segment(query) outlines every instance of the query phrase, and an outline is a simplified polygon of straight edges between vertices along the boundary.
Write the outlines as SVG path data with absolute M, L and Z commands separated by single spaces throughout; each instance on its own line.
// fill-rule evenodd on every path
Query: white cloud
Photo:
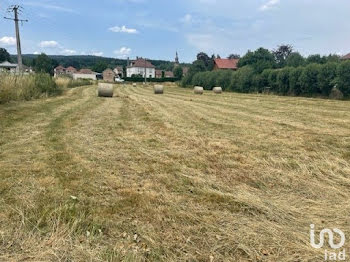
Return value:
M 274 7 L 280 3 L 280 0 L 269 0 L 264 4 L 260 7 L 261 12 L 262 11 L 266 11 Z
M 41 53 L 37 51 L 34 52 L 35 55 L 39 55 Z
M 77 53 L 75 50 L 69 49 L 63 49 L 61 52 L 61 54 L 68 55 L 73 55 Z
M 16 39 L 13 37 L 5 36 L 1 38 L 0 39 L 0 45 L 8 46 L 12 46 L 16 45 Z
M 180 22 L 187 24 L 190 24 L 193 20 L 193 18 L 191 14 L 186 14 L 185 16 L 180 19 Z
M 55 41 L 42 41 L 39 43 L 39 47 L 44 48 L 55 48 L 59 47 L 59 43 Z
M 104 53 L 102 52 L 92 52 L 91 55 L 96 56 L 103 56 Z
M 122 33 L 135 34 L 139 33 L 138 30 L 132 28 L 128 28 L 124 25 L 120 27 L 118 26 L 116 26 L 109 28 L 109 32 L 110 31 L 117 33 Z
M 124 58 L 131 54 L 132 49 L 127 47 L 122 47 L 118 50 L 116 50 L 115 49 L 114 54 L 116 54 L 118 58 Z

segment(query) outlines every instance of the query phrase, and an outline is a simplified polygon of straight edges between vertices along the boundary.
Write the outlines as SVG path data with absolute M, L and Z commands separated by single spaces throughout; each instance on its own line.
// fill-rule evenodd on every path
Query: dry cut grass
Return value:
M 311 248 L 309 242 L 309 224 L 314 223 L 318 228 L 337 227 L 349 234 L 350 161 L 350 103 L 313 99 L 235 94 L 215 95 L 207 92 L 202 96 L 196 96 L 189 90 L 167 85 L 163 96 L 154 95 L 151 87 L 120 86 L 115 88 L 116 95 L 111 99 L 97 98 L 95 86 L 71 89 L 62 97 L 0 106 L 0 261 L 322 261 L 322 252 Z

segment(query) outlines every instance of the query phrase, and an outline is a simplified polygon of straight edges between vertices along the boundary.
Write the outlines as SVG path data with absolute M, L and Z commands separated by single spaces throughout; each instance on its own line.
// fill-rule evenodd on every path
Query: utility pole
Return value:
M 23 66 L 22 59 L 21 46 L 20 37 L 19 26 L 19 22 L 28 22 L 28 20 L 22 20 L 18 18 L 18 12 L 21 11 L 22 7 L 18 5 L 13 5 L 8 8 L 8 12 L 13 12 L 14 14 L 14 18 L 10 18 L 4 17 L 5 19 L 12 20 L 15 22 L 16 37 L 17 49 L 17 56 L 18 68 L 19 72 L 22 72 Z

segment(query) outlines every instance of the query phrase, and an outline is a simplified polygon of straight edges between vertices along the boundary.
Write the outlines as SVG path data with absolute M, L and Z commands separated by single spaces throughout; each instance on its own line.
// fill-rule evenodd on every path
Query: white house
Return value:
M 14 73 L 18 72 L 18 64 L 13 64 L 7 61 L 0 63 L 0 71 Z
M 155 66 L 153 65 L 148 61 L 142 58 L 137 58 L 137 60 L 132 61 L 130 65 L 127 68 L 127 77 L 131 77 L 134 75 L 140 75 L 143 77 L 145 77 L 145 72 L 148 79 L 149 78 L 155 78 Z

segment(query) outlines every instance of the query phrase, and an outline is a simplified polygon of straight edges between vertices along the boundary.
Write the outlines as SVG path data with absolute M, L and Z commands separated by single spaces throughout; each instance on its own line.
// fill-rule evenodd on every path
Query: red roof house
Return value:
M 350 53 L 346 55 L 340 58 L 343 60 L 350 60 Z
M 138 68 L 155 68 L 155 66 L 148 61 L 142 58 L 137 58 L 137 60 L 132 61 L 130 66 L 128 67 L 131 68 L 131 67 Z
M 215 59 L 214 62 L 214 70 L 236 70 L 238 69 L 238 65 L 239 59 Z

